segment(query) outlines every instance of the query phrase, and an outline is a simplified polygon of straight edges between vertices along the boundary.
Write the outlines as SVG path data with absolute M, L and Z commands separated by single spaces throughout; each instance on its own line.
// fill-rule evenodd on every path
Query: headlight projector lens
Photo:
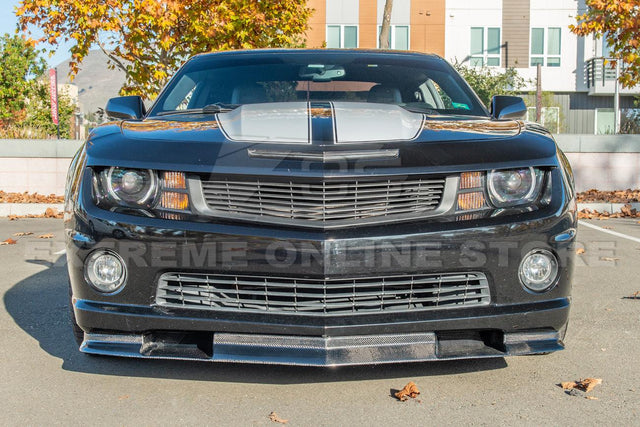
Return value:
M 107 180 L 108 190 L 113 199 L 130 204 L 139 205 L 144 205 L 152 201 L 157 191 L 157 178 L 154 171 L 150 170 L 136 169 L 127 169 L 116 167 L 111 167 L 107 173 Z
M 528 168 L 505 170 L 493 170 L 488 175 L 488 191 L 492 204 L 497 207 L 507 207 L 527 204 L 533 202 L 537 197 L 539 193 L 543 175 L 541 170 L 530 167 Z
M 105 293 L 113 293 L 121 289 L 125 283 L 126 273 L 126 267 L 120 256 L 113 252 L 104 250 L 97 250 L 89 255 L 85 263 L 85 277 L 88 283 L 94 288 L 100 292 Z
M 556 258 L 550 251 L 543 249 L 535 249 L 527 254 L 522 260 L 519 267 L 519 277 L 522 284 L 528 289 L 534 292 L 543 292 L 548 290 L 555 283 L 558 273 L 558 263 Z

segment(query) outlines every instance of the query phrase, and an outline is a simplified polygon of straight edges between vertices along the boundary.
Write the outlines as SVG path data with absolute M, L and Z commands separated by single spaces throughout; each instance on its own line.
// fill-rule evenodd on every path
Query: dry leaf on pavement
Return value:
M 600 398 L 593 396 L 585 396 L 586 399 L 591 400 L 597 400 Z
M 619 260 L 619 258 L 613 257 L 601 257 L 600 259 L 603 261 L 609 261 L 607 262 L 615 261 Z
M 32 232 L 17 232 L 19 233 L 14 233 L 14 236 L 19 237 L 27 236 L 35 234 Z
M 272 422 L 284 424 L 288 423 L 288 420 L 284 419 L 282 419 L 278 416 L 276 412 L 275 413 L 274 411 L 269 414 L 269 418 Z
M 589 392 L 595 388 L 598 385 L 602 383 L 602 379 L 592 378 L 587 378 L 578 381 L 562 382 L 561 381 L 560 385 L 564 390 L 568 390 L 577 389 L 585 392 Z
M 38 236 L 38 238 L 43 239 L 50 239 L 54 237 L 54 234 L 50 233 L 46 233 L 48 234 L 43 234 Z
M 410 382 L 405 385 L 403 389 L 395 393 L 394 396 L 401 401 L 406 401 L 410 397 L 415 398 L 421 393 L 414 382 Z
M 22 193 L 15 193 L 0 191 L 0 203 L 64 203 L 64 196 L 58 196 L 54 194 L 46 195 L 41 195 L 37 193 L 30 193 L 26 192 Z
M 579 254 L 583 254 L 585 253 L 585 249 L 583 248 L 579 248 L 577 249 L 576 250 L 576 254 L 581 255 Z
M 13 239 L 9 238 L 5 240 L 1 242 L 0 241 L 0 245 L 13 245 L 17 243 L 17 241 Z

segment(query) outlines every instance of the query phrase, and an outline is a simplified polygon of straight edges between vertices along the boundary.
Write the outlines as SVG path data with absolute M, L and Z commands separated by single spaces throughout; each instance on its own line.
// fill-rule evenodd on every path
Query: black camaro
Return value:
M 113 121 L 94 129 L 71 163 L 66 192 L 65 221 L 73 328 L 82 352 L 104 355 L 326 366 L 504 356 L 551 352 L 562 349 L 568 319 L 576 219 L 571 167 L 546 129 L 521 121 L 527 109 L 519 97 L 495 96 L 489 113 L 469 87 L 447 62 L 437 56 L 403 52 L 336 50 L 259 50 L 203 54 L 190 59 L 174 76 L 147 113 L 140 97 L 113 98 L 105 109 Z

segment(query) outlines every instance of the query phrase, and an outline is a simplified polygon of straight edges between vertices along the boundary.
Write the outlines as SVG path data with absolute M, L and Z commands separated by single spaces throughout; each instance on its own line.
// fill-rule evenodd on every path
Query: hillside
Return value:
M 80 70 L 72 83 L 68 76 L 69 69 L 68 64 L 68 60 L 64 61 L 57 66 L 59 83 L 71 83 L 78 86 L 79 99 L 81 111 L 86 114 L 96 112 L 98 108 L 103 108 L 109 98 L 117 96 L 120 88 L 124 82 L 125 76 L 123 72 L 119 70 L 110 70 L 107 66 L 107 57 L 101 50 L 92 50 L 80 65 Z

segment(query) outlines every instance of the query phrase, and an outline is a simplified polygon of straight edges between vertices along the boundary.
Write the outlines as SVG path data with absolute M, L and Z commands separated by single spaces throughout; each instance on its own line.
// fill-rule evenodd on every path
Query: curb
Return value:
M 577 203 L 578 211 L 582 211 L 584 209 L 588 209 L 592 211 L 597 211 L 601 213 L 607 212 L 611 214 L 621 212 L 621 209 L 626 205 L 623 203 Z M 631 205 L 631 209 L 635 209 L 640 212 L 640 203 L 626 203 Z
M 43 215 L 48 207 L 56 209 L 61 213 L 64 209 L 64 203 L 53 203 L 49 204 L 45 203 L 0 203 L 0 217 L 4 217 L 12 215 Z

